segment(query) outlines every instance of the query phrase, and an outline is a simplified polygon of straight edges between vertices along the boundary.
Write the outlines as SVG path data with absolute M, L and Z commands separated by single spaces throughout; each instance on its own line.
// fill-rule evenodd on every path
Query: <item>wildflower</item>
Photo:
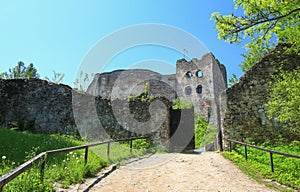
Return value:
M 69 158 L 67 158 L 67 161 L 69 161 Z
M 64 167 L 65 171 L 67 168 L 68 167 Z
M 2 156 L 2 160 L 5 160 L 6 158 L 6 156 Z
M 76 157 L 76 160 L 78 160 L 78 157 Z
M 12 165 L 15 165 L 15 162 L 12 162 Z
M 63 162 L 66 162 L 66 160 L 63 160 Z
M 72 151 L 68 154 L 72 155 L 74 153 Z
M 53 166 L 54 167 L 56 167 L 55 163 Z

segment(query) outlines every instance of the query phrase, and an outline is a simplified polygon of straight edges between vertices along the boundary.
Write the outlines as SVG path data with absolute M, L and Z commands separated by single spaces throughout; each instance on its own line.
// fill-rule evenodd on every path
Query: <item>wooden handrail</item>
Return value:
M 133 137 L 131 138 L 122 139 L 116 140 L 112 140 L 101 142 L 94 143 L 85 145 L 77 146 L 66 148 L 57 149 L 53 150 L 46 151 L 46 153 L 50 155 L 54 154 L 58 154 L 59 153 L 72 151 L 76 150 L 83 149 L 90 147 L 101 145 L 109 143 L 119 142 L 126 141 L 134 140 L 139 139 L 145 139 L 149 137 Z
M 225 140 L 229 141 L 230 151 L 231 153 L 232 147 L 231 142 L 245 146 L 244 147 L 244 156 L 247 161 L 248 156 L 247 155 L 247 146 L 259 150 L 267 152 L 271 153 L 270 154 L 270 166 L 271 172 L 275 172 L 274 171 L 273 154 L 276 154 L 289 157 L 300 159 L 300 156 L 298 155 L 286 153 L 269 149 L 264 148 L 249 144 L 243 142 L 230 139 L 225 139 Z
M 300 159 L 300 156 L 298 155 L 286 153 L 278 151 L 273 150 L 260 147 L 253 145 L 238 141 L 229 139 L 225 139 L 228 141 L 239 144 L 246 146 L 250 146 L 249 147 L 264 151 L 269 152 L 275 154 L 277 154 L 289 157 L 296 158 Z
M 47 156 L 47 155 L 51 155 L 56 154 L 67 152 L 81 149 L 85 149 L 85 163 L 87 163 L 88 153 L 88 148 L 105 144 L 108 144 L 108 147 L 110 147 L 110 143 L 126 141 L 130 141 L 130 153 L 132 150 L 132 140 L 141 139 L 146 139 L 150 137 L 133 137 L 131 138 L 122 139 L 116 140 L 112 140 L 101 142 L 94 143 L 80 146 L 76 146 L 67 148 L 64 148 L 46 151 L 39 154 L 24 163 L 11 171 L 8 173 L 0 177 L 0 192 L 2 192 L 5 185 L 12 180 L 28 169 L 35 163 L 42 161 L 41 170 L 41 179 L 43 179 L 43 175 L 45 166 L 45 160 Z M 108 156 L 109 154 L 109 148 L 108 150 Z
M 5 184 L 6 184 L 22 173 L 24 172 L 32 166 L 32 164 L 36 163 L 36 162 L 40 161 L 41 158 L 46 156 L 46 152 L 43 152 L 22 164 L 13 170 L 6 174 L 0 177 L 0 191 L 2 192 L 2 190 Z

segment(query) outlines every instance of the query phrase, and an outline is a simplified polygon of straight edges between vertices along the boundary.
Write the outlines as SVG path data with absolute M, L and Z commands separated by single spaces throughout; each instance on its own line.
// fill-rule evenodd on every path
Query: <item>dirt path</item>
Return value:
M 159 191 L 163 192 L 188 191 L 194 192 L 203 191 L 220 191 L 225 192 L 230 191 L 234 192 L 251 191 L 251 192 L 258 191 L 275 191 L 262 185 L 251 179 L 244 174 L 234 165 L 229 161 L 223 158 L 220 154 L 212 152 L 207 152 L 200 155 L 186 154 L 156 154 L 148 158 L 133 162 L 121 167 L 110 174 L 107 177 L 90 180 L 84 184 L 78 185 L 76 191 L 85 191 L 96 192 L 100 191 L 107 192 L 147 192 Z

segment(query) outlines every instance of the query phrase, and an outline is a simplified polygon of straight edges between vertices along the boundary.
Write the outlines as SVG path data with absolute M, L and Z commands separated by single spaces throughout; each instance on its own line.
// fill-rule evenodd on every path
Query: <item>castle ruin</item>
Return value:
M 109 99 L 127 99 L 131 96 L 137 96 L 144 92 L 146 82 L 147 84 L 147 92 L 155 97 L 164 97 L 171 101 L 175 99 L 182 99 L 193 104 L 196 113 L 203 116 L 208 120 L 210 124 L 219 128 L 220 124 L 219 105 L 219 96 L 227 88 L 227 78 L 225 66 L 216 59 L 212 53 L 208 53 L 200 59 L 192 59 L 190 62 L 183 59 L 178 60 L 176 64 L 176 74 L 165 75 L 149 70 L 141 69 L 118 70 L 110 72 L 96 74 L 93 80 L 87 90 L 87 94 Z

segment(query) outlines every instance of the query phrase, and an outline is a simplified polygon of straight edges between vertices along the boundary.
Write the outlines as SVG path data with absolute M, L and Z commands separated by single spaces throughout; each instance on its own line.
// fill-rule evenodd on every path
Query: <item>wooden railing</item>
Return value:
M 264 148 L 263 148 L 249 144 L 242 142 L 230 139 L 226 139 L 229 143 L 229 147 L 230 153 L 232 150 L 232 143 L 234 143 L 239 144 L 244 146 L 244 156 L 246 160 L 248 159 L 247 152 L 247 147 L 254 148 L 258 150 L 259 150 L 271 153 L 270 154 L 270 168 L 273 173 L 274 171 L 274 165 L 273 158 L 273 154 L 276 154 L 289 157 L 294 158 L 300 159 L 300 156 L 298 155 L 285 153 L 283 152 L 272 150 Z
M 109 159 L 110 153 L 110 144 L 112 143 L 125 141 L 129 141 L 130 143 L 130 154 L 132 154 L 132 141 L 138 139 L 145 139 L 149 137 L 132 137 L 134 138 L 129 138 L 116 140 L 112 140 L 101 142 L 94 143 L 80 146 L 76 146 L 67 148 L 57 149 L 43 152 L 39 154 L 34 157 L 16 168 L 10 172 L 0 177 L 0 192 L 4 191 L 3 190 L 3 187 L 9 182 L 27 170 L 34 164 L 38 162 L 41 162 L 40 173 L 41 177 L 41 181 L 43 181 L 44 177 L 44 172 L 46 164 L 46 159 L 48 155 L 52 155 L 67 152 L 76 150 L 85 149 L 85 154 L 84 159 L 86 164 L 88 160 L 88 149 L 91 147 L 107 144 L 107 155 Z

